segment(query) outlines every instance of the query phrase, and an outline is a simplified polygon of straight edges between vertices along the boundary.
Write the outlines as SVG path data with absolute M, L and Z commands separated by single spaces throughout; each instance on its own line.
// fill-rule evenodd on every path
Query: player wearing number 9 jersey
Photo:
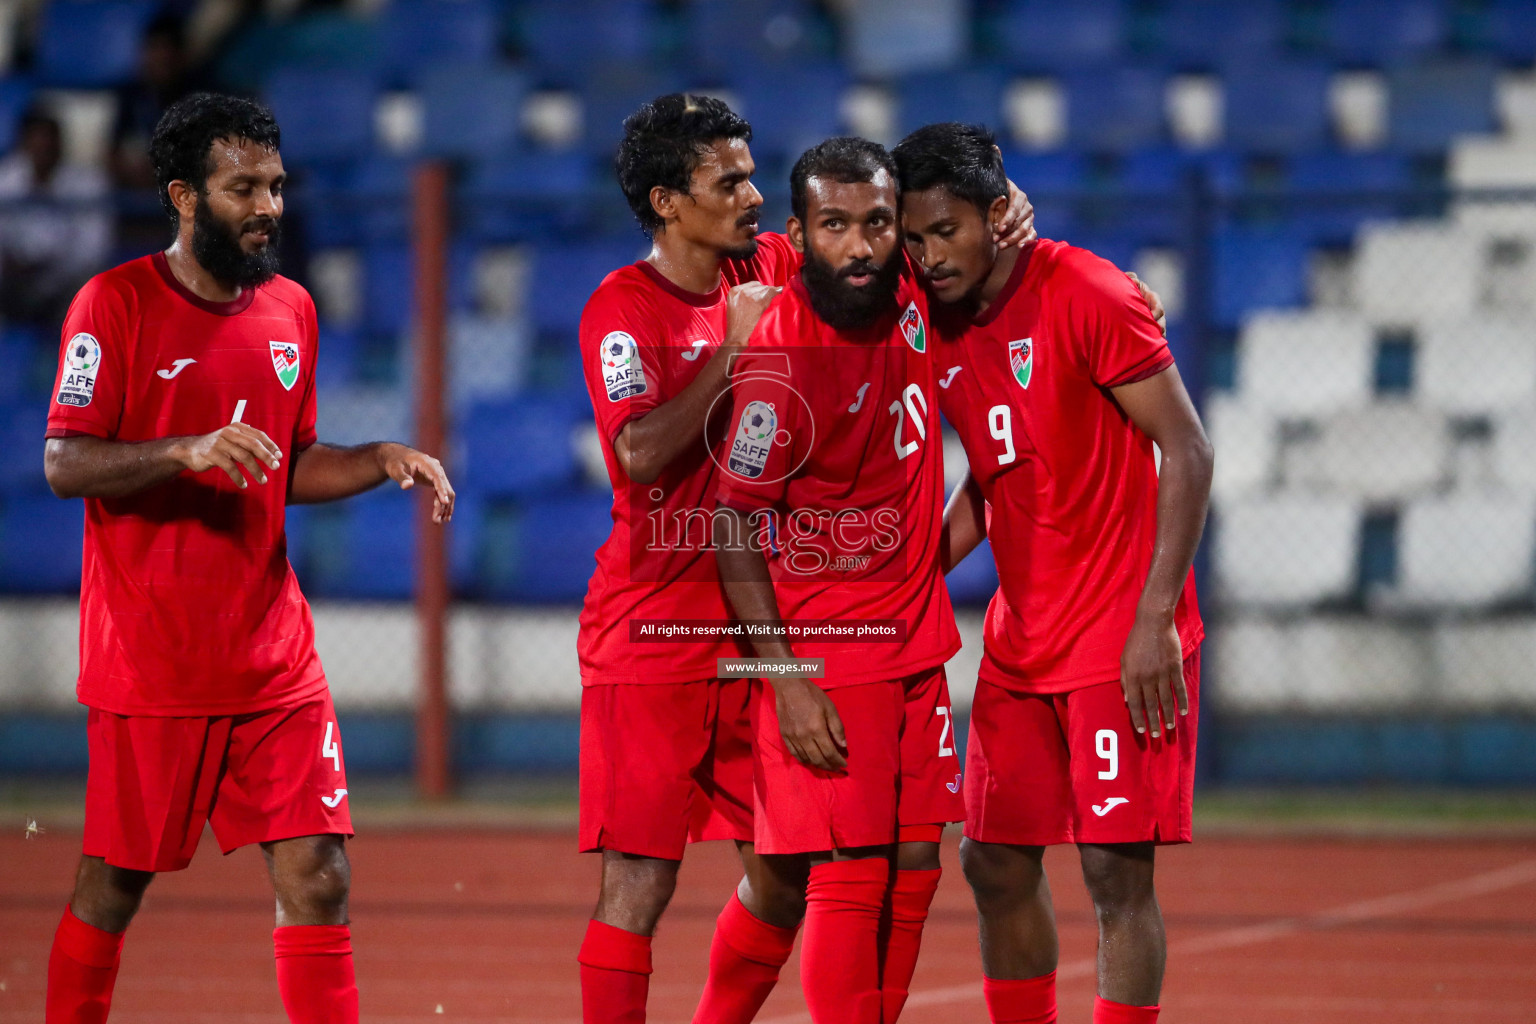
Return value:
M 984 659 L 972 710 L 966 781 L 967 824 L 962 859 L 981 913 L 987 998 L 993 1021 L 1055 1021 L 1055 937 L 1040 857 L 1046 845 L 1076 842 L 1100 926 L 1101 970 L 1094 1024 L 1149 1024 L 1156 1019 L 1165 947 L 1152 878 L 1154 844 L 1189 841 L 1201 627 L 1190 567 L 1205 519 L 1212 453 L 1154 316 L 1127 275 L 1085 250 L 1045 239 L 1020 252 L 996 253 L 985 225 L 998 214 L 1004 167 L 989 132 L 948 123 L 918 130 L 897 146 L 908 253 L 923 266 L 947 315 L 939 315 L 941 404 L 964 444 L 970 471 L 945 513 L 946 565 L 951 566 L 989 536 L 1001 581 L 986 619 Z M 1161 482 L 1154 460 L 1154 440 L 1163 450 Z
M 316 328 L 315 307 L 302 287 L 275 274 L 284 176 L 277 125 L 264 107 L 231 97 L 197 93 L 171 106 L 157 127 L 150 147 L 164 203 L 178 229 L 170 249 L 99 274 L 80 291 L 67 315 L 44 456 L 47 479 L 57 495 L 86 499 L 78 697 L 88 708 L 89 768 L 82 861 L 48 961 L 47 1024 L 94 1024 L 106 1020 L 125 931 L 154 872 L 186 868 L 207 822 L 224 851 L 259 842 L 268 859 L 279 905 L 274 939 L 279 990 L 295 1024 L 350 1024 L 359 1018 L 347 915 L 348 869 L 343 840 L 352 833 L 339 733 L 314 639 L 313 619 L 286 557 L 285 504 L 344 498 L 389 480 L 431 488 L 439 522 L 451 516 L 454 494 L 437 460 L 395 443 L 340 449 L 316 443 Z

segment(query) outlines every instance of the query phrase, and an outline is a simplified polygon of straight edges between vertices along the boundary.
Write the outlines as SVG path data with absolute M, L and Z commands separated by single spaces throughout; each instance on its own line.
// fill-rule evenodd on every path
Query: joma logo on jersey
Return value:
M 1028 389 L 1032 375 L 1032 368 L 1033 358 L 1031 337 L 1009 342 L 1009 355 L 1010 367 L 1016 380 L 1022 388 Z
M 291 390 L 299 377 L 300 369 L 300 351 L 297 345 L 290 342 L 270 341 L 269 345 L 274 368 L 279 381 L 286 390 Z
M 916 352 L 923 354 L 926 350 L 926 332 L 924 323 L 915 303 L 909 303 L 899 321 L 899 326 L 908 345 Z
M 751 401 L 743 411 L 727 462 L 730 471 L 748 479 L 755 479 L 763 474 L 777 430 L 777 417 L 773 405 L 760 401 Z

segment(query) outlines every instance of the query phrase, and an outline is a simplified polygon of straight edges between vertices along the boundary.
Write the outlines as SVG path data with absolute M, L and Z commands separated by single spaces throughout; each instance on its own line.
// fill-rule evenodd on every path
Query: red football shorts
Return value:
M 579 848 L 584 852 L 607 850 L 670 860 L 681 860 L 687 842 L 720 839 L 752 840 L 750 680 L 711 680 L 675 684 L 599 684 L 585 687 L 581 696 Z
M 352 835 L 340 734 L 329 692 L 308 701 L 248 715 L 211 717 L 123 716 L 90 708 L 88 720 L 89 761 L 83 851 L 117 867 L 147 871 L 179 871 L 190 863 L 206 821 L 226 854 L 247 844 L 322 834 Z
M 894 843 L 898 825 L 940 825 L 963 818 L 962 771 L 956 751 L 947 681 L 942 666 L 900 680 L 826 689 L 841 718 L 848 744 L 846 770 L 828 773 L 802 764 L 784 745 L 776 712 L 775 693 L 770 683 L 758 682 L 754 724 L 757 747 L 755 785 L 756 851 L 767 854 L 794 854 Z
M 1023 695 L 984 681 L 978 682 L 971 713 L 965 784 L 966 837 L 983 842 L 1038 846 L 1068 843 L 1114 844 L 1151 841 L 1162 844 L 1190 842 L 1197 724 L 1200 654 L 1198 649 L 1184 660 L 1184 676 L 1190 700 L 1189 714 L 1178 719 L 1176 729 L 1155 739 L 1134 730 L 1119 681 L 1107 682 L 1060 694 Z

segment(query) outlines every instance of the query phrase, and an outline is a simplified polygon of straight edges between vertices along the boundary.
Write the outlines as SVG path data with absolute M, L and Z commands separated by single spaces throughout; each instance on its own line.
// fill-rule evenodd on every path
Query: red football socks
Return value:
M 881 1015 L 878 951 L 880 918 L 889 879 L 889 863 L 881 857 L 820 863 L 811 869 L 807 891 L 807 909 L 801 961 L 802 984 L 809 1012 L 815 1024 L 879 1024 Z
M 1115 1002 L 1096 996 L 1093 1017 L 1093 1024 L 1156 1024 L 1159 1015 L 1160 1005 L 1148 1006 L 1134 1006 Z
M 1056 971 L 1028 979 L 1001 979 L 983 978 L 983 989 L 991 1024 L 1056 1024 L 1058 1018 L 1056 996 Z
M 111 933 L 82 922 L 67 907 L 56 931 L 48 962 L 45 1024 L 101 1024 L 108 1016 L 124 938 L 123 933 Z
M 359 999 L 355 976 L 349 925 L 345 925 L 277 926 L 273 935 L 279 993 L 290 1021 L 294 1024 L 357 1024 L 359 1017 Z
M 719 916 L 711 947 L 708 979 L 692 1024 L 750 1024 L 777 982 L 781 969 L 791 953 L 797 929 L 776 927 L 754 916 L 734 893 Z
M 888 918 L 882 921 L 882 935 L 881 986 L 884 1024 L 895 1024 L 908 997 L 910 984 L 917 962 L 924 925 L 942 873 L 939 869 L 927 870 L 897 870 L 893 872 L 889 897 Z
M 589 923 L 578 957 L 580 972 L 584 1024 L 644 1024 L 649 982 L 652 967 L 650 937 L 633 933 L 593 919 Z

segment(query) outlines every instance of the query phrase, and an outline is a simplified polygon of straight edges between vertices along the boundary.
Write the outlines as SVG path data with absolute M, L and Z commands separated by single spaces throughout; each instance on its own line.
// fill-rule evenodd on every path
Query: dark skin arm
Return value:
M 268 472 L 279 469 L 284 454 L 264 432 L 247 424 L 233 423 L 205 435 L 167 438 L 133 443 L 111 441 L 91 436 L 48 439 L 45 446 L 44 472 L 51 489 L 59 497 L 115 498 L 130 495 L 165 482 L 187 469 L 197 474 L 215 468 L 225 473 L 239 487 L 268 482 Z
M 1122 654 L 1122 684 L 1132 721 L 1138 733 L 1161 734 L 1159 719 L 1171 733 L 1179 716 L 1189 713 L 1188 693 L 1183 676 L 1183 654 L 1173 615 L 1193 562 L 1206 519 L 1214 459 L 1213 449 L 1174 365 L 1148 379 L 1112 389 L 1113 397 L 1138 428 L 1152 439 L 1161 450 L 1156 535 L 1153 558 L 1138 606 L 1135 621 Z
M 724 587 L 738 620 L 781 628 L 782 620 L 765 558 L 757 542 L 756 532 L 746 516 L 722 504 L 716 510 L 716 546 L 717 562 Z M 823 770 L 839 770 L 846 767 L 846 736 L 835 706 L 821 688 L 807 678 L 770 676 L 774 688 L 781 735 L 791 753 L 804 764 Z M 789 643 L 780 636 L 753 637 L 753 649 L 759 658 L 789 659 L 795 657 Z M 733 538 L 744 539 L 742 543 L 730 543 Z
M 375 442 L 353 447 L 335 447 L 318 443 L 304 449 L 294 458 L 288 496 L 289 504 L 317 503 L 343 499 L 373 488 L 387 480 L 395 480 L 404 491 L 421 484 L 432 487 L 434 500 L 433 521 L 441 523 L 451 519 L 455 498 L 455 493 L 438 459 L 404 445 L 392 442 Z
M 745 348 L 747 341 L 761 314 L 781 289 L 750 281 L 733 288 L 728 299 L 727 334 L 721 345 L 692 382 L 675 396 L 638 419 L 625 424 L 614 441 L 614 451 L 620 466 L 633 482 L 643 484 L 654 482 L 668 464 L 695 445 L 704 434 L 709 413 L 716 400 L 729 384 L 730 360 Z
M 968 468 L 950 498 L 944 511 L 940 547 L 941 571 L 946 574 L 962 561 L 986 539 L 985 501 Z

